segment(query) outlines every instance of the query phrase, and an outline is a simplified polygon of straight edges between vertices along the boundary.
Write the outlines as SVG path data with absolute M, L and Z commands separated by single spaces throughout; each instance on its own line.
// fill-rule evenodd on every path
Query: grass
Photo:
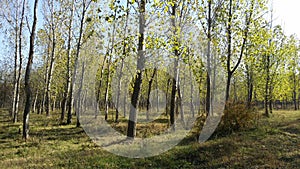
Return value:
M 299 168 L 300 164 L 300 112 L 290 111 L 278 111 L 274 112 L 271 118 L 261 118 L 258 127 L 250 130 L 237 132 L 227 136 L 214 138 L 202 144 L 197 143 L 194 136 L 189 136 L 177 146 L 161 155 L 147 158 L 138 159 L 134 159 L 118 156 L 108 152 L 94 143 L 86 134 L 82 128 L 76 128 L 75 123 L 71 125 L 59 125 L 59 114 L 54 113 L 48 118 L 43 115 L 31 114 L 30 121 L 30 139 L 25 143 L 19 132 L 21 123 L 12 124 L 9 120 L 8 112 L 4 110 L 0 110 L 0 164 L 1 168 L 254 168 Z

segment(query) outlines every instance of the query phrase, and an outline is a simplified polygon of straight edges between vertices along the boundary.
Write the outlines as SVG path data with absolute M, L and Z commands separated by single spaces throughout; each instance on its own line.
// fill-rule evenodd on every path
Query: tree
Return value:
M 112 61 L 112 56 L 115 46 L 116 25 L 117 13 L 118 8 L 116 7 L 118 2 L 118 1 L 114 1 L 113 8 L 112 7 L 113 13 L 111 16 L 112 16 L 109 20 L 109 21 L 113 21 L 113 28 L 111 33 L 109 32 L 110 37 L 105 58 L 107 58 L 109 59 L 106 59 L 107 71 L 105 95 L 105 120 L 109 119 L 108 118 L 109 106 L 109 97 L 110 81 Z
M 23 117 L 23 137 L 26 141 L 28 139 L 29 135 L 29 115 L 31 107 L 32 97 L 31 99 L 32 92 L 31 94 L 30 78 L 33 61 L 34 53 L 34 49 L 36 32 L 37 18 L 38 0 L 35 0 L 34 5 L 34 11 L 32 27 L 30 35 L 29 54 L 28 60 L 26 68 L 25 77 L 25 84 L 26 102 Z
M 297 68 L 299 68 L 299 49 L 299 45 L 295 36 L 294 37 L 293 35 L 289 37 L 287 44 L 288 49 L 287 53 L 286 53 L 289 64 L 288 70 L 290 75 L 290 82 L 292 90 L 292 98 L 294 106 L 294 110 L 298 110 L 297 101 L 297 90 L 299 87 L 299 80 L 297 77 Z M 299 96 L 299 93 L 298 94 Z
M 207 71 L 206 78 L 206 103 L 205 110 L 208 115 L 210 111 L 212 98 L 211 93 L 211 81 L 212 73 L 211 71 L 214 65 L 213 66 L 211 60 L 212 62 L 211 53 L 212 55 L 211 48 L 212 42 L 215 35 L 216 30 L 214 30 L 218 22 L 217 22 L 219 18 L 218 18 L 221 12 L 221 5 L 222 7 L 224 1 L 222 0 L 218 0 L 216 1 L 212 0 L 204 1 L 202 0 L 200 7 L 199 5 L 200 11 L 198 15 L 199 15 L 199 19 L 200 21 L 207 39 L 207 43 L 206 62 Z
M 49 19 L 46 13 L 44 18 L 47 24 L 48 26 L 49 24 L 49 32 L 48 36 L 49 40 L 51 43 L 50 61 L 49 70 L 46 72 L 48 73 L 46 76 L 47 80 L 46 81 L 46 88 L 45 86 L 46 92 L 45 104 L 46 108 L 46 115 L 49 116 L 50 114 L 51 94 L 50 95 L 51 90 L 51 86 L 54 68 L 55 64 L 56 56 L 56 51 L 57 37 L 56 33 L 59 22 L 55 19 L 59 17 L 56 15 L 60 12 L 59 11 L 55 11 L 55 4 L 54 0 L 48 0 L 50 1 L 46 1 L 47 8 L 49 9 Z
M 136 135 L 136 131 L 137 111 L 138 99 L 141 87 L 142 81 L 143 70 L 145 65 L 144 41 L 145 39 L 145 25 L 146 21 L 145 17 L 146 9 L 146 1 L 144 0 L 140 0 L 138 4 L 139 4 L 139 10 L 138 8 L 139 18 L 139 29 L 138 48 L 138 52 L 137 69 L 135 75 L 135 77 L 133 91 L 131 98 L 131 104 L 129 117 L 127 133 L 127 137 L 134 139 Z
M 72 110 L 74 99 L 74 92 L 76 77 L 79 61 L 80 52 L 82 43 L 82 39 L 84 31 L 85 20 L 86 14 L 90 5 L 92 1 L 86 0 L 82 0 L 82 5 L 81 3 L 82 8 L 82 12 L 80 16 L 80 23 L 79 35 L 77 40 L 76 49 L 75 61 L 74 62 L 72 78 L 72 83 L 70 87 L 70 92 L 68 110 L 68 115 L 67 124 L 71 124 Z M 80 120 L 79 122 L 80 114 L 79 109 L 80 105 L 76 105 L 76 111 L 75 109 L 77 120 L 76 126 L 79 127 L 80 125 Z M 78 95 L 79 97 L 81 93 L 78 93 Z
M 23 3 L 22 7 L 22 11 L 19 30 L 19 45 L 16 41 L 16 52 L 17 50 L 17 45 L 19 48 L 19 65 L 18 72 L 17 74 L 15 73 L 17 76 L 16 79 L 15 83 L 14 100 L 13 112 L 14 118 L 14 123 L 18 122 L 17 121 L 18 113 L 19 102 L 20 98 L 20 85 L 21 81 L 22 67 L 22 39 L 23 23 L 25 11 L 25 8 L 26 0 L 24 0 Z M 17 59 L 17 54 L 15 57 L 15 62 Z M 18 33 L 16 29 L 16 31 L 16 36 Z M 16 62 L 15 65 L 16 67 Z
M 71 7 L 69 8 L 70 12 L 69 20 L 67 28 L 68 28 L 67 43 L 67 54 L 66 52 L 67 57 L 67 61 L 66 68 L 67 68 L 66 75 L 66 82 L 64 90 L 64 93 L 62 101 L 61 114 L 61 122 L 65 121 L 64 120 L 65 114 L 67 108 L 68 107 L 66 106 L 71 104 L 68 100 L 70 92 L 71 80 L 71 49 L 72 33 L 72 29 L 74 10 L 74 0 L 72 0 L 70 5 Z M 68 111 L 68 118 L 67 123 L 70 124 L 72 116 L 71 111 Z
M 22 50 L 23 46 L 23 30 L 24 26 L 25 10 L 27 2 L 26 0 L 19 0 L 14 2 L 6 1 L 1 1 L 1 5 L 3 6 L 3 14 L 1 11 L 0 15 L 3 19 L 9 26 L 10 27 L 6 27 L 6 32 L 13 32 L 14 42 L 12 42 L 14 46 L 14 84 L 13 94 L 12 109 L 10 113 L 10 114 L 13 118 L 13 122 L 16 123 L 18 118 L 19 105 L 20 99 L 20 94 L 21 78 L 22 74 L 23 54 Z M 5 8 L 5 13 L 4 11 Z
M 233 11 L 234 7 L 233 0 L 230 0 L 228 6 L 228 15 L 227 13 L 228 21 L 226 22 L 227 48 L 226 64 L 227 70 L 227 76 L 226 89 L 225 98 L 227 103 L 229 100 L 230 89 L 231 79 L 233 75 L 239 66 L 242 60 L 242 59 L 248 38 L 249 28 L 253 18 L 252 17 L 254 10 L 254 0 L 252 0 L 250 6 L 246 9 L 245 13 L 244 24 L 246 25 L 243 29 L 242 27 L 242 32 L 240 33 L 242 38 L 241 43 L 242 44 L 238 45 L 239 51 L 237 61 L 233 67 L 232 65 L 232 61 L 233 51 L 235 51 L 237 47 L 233 45 L 233 38 L 232 34 L 235 29 L 237 29 L 233 27 L 237 24 L 233 22 L 235 18 L 237 18 L 236 14 L 233 13 L 237 11 Z M 241 25 L 237 25 L 238 27 Z M 232 49 L 235 48 L 234 50 Z
M 124 32 L 122 51 L 121 66 L 119 71 L 118 80 L 117 92 L 116 105 L 116 113 L 115 122 L 118 122 L 119 120 L 119 111 L 121 103 L 120 98 L 122 82 L 121 77 L 122 79 L 123 73 L 122 73 L 124 66 L 124 60 L 128 54 L 127 53 L 128 44 L 126 42 L 127 38 L 128 39 L 127 35 L 128 31 L 127 28 L 128 30 L 129 11 L 129 0 L 127 0 L 125 11 L 125 23 L 123 32 Z M 124 94 L 124 97 L 123 104 L 126 105 L 125 102 L 126 98 Z M 125 107 L 124 105 L 124 117 L 126 116 Z
M 172 129 L 174 132 L 176 127 L 175 124 L 175 114 L 176 94 L 178 90 L 179 72 L 178 66 L 179 62 L 179 49 L 180 45 L 178 32 L 179 32 L 178 27 L 176 21 L 176 16 L 178 4 L 176 2 L 172 2 L 171 5 L 171 18 L 172 34 L 173 32 L 172 38 L 172 42 L 173 46 L 172 49 L 174 57 L 174 61 L 173 74 L 174 76 L 172 80 L 171 96 L 170 111 L 170 123 L 172 127 Z
M 247 107 L 249 108 L 252 106 L 253 98 L 257 96 L 253 96 L 256 89 L 260 87 L 258 84 L 259 78 L 260 80 L 261 75 L 259 75 L 259 72 L 263 71 L 263 67 L 258 65 L 260 65 L 262 61 L 258 58 L 261 58 L 261 55 L 265 49 L 265 44 L 267 44 L 268 40 L 268 33 L 266 29 L 267 24 L 265 18 L 264 19 L 265 14 L 265 10 L 264 7 L 266 2 L 264 1 L 257 1 L 256 4 L 253 9 L 254 10 L 252 23 L 249 28 L 250 29 L 248 35 L 248 40 L 246 44 L 244 56 L 244 71 L 246 78 L 247 93 L 246 100 Z
M 265 90 L 264 100 L 265 112 L 265 116 L 269 117 L 272 112 L 273 103 L 274 97 L 273 93 L 276 83 L 276 78 L 278 74 L 279 69 L 281 65 L 281 62 L 285 60 L 284 55 L 286 52 L 285 48 L 286 38 L 280 26 L 275 26 L 273 29 L 271 23 L 270 30 L 270 37 L 269 37 L 267 49 L 263 56 L 263 67 L 265 72 L 264 72 L 266 77 L 265 86 L 264 90 Z

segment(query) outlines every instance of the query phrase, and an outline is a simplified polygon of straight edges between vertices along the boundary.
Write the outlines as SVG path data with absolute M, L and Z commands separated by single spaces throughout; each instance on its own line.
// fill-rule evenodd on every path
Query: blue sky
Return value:
M 286 35 L 296 34 L 299 39 L 300 37 L 300 18 L 299 20 L 300 14 L 300 0 L 273 0 L 274 20 L 274 25 L 282 25 Z M 38 18 L 41 19 L 42 15 L 40 11 L 41 11 L 42 1 L 40 1 L 39 5 L 39 9 Z M 0 49 L 0 60 L 2 59 L 5 54 L 6 56 L 6 51 L 2 49 L 1 51 Z M 43 23 L 43 21 L 39 20 L 38 23 L 38 28 L 39 26 L 40 28 Z M 29 1 L 31 7 L 32 5 L 33 7 L 33 1 Z M 0 39 L 2 42 L 3 38 L 0 34 Z M 0 45 L 1 46 L 3 47 L 3 45 Z
M 7 49 L 2 49 L 6 47 L 7 46 L 4 46 L 2 42 L 6 40 L 5 39 L 3 39 L 7 37 L 3 37 L 2 33 L 1 31 L 0 38 L 0 64 L 5 59 L 6 59 L 10 58 L 12 62 L 13 61 L 13 57 L 10 57 L 14 55 L 14 54 L 10 52 L 9 53 Z M 42 9 L 42 0 L 39 0 L 38 9 L 38 14 L 37 31 L 41 26 L 42 28 L 43 21 L 41 21 L 42 15 L 41 11 Z M 34 0 L 29 0 L 30 11 L 27 11 L 33 15 L 33 10 Z M 29 32 L 26 24 L 24 31 L 25 35 L 26 34 L 28 38 L 29 36 Z M 24 49 L 23 52 L 25 56 L 28 52 L 28 49 Z M 29 26 L 31 30 L 31 22 L 29 22 Z M 25 39 L 27 40 L 27 44 L 29 43 L 29 39 Z M 23 60 L 24 63 L 26 63 L 26 61 L 27 60 Z M 29 21 L 31 20 L 30 16 L 29 18 L 28 17 Z M 6 43 L 5 41 L 4 43 Z M 26 57 L 24 58 L 26 59 Z

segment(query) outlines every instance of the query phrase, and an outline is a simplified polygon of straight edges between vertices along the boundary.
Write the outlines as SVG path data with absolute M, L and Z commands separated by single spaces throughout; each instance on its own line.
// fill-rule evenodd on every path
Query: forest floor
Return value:
M 185 141 L 168 151 L 158 156 L 139 159 L 134 159 L 118 156 L 108 152 L 94 143 L 86 134 L 82 128 L 76 128 L 75 124 L 69 125 L 59 125 L 59 114 L 53 114 L 50 118 L 44 115 L 30 114 L 30 139 L 26 142 L 23 140 L 19 130 L 22 124 L 21 122 L 14 124 L 10 121 L 8 112 L 4 110 L 0 110 L 0 168 L 86 168 L 254 168 L 299 168 L 300 164 L 300 112 L 290 111 L 275 111 L 271 118 L 260 118 L 258 127 L 250 130 L 237 132 L 223 137 L 215 137 L 201 144 L 193 140 Z

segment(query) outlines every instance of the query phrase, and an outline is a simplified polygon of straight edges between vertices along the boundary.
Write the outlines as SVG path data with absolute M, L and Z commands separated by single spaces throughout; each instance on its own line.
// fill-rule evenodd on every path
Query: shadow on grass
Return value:
M 130 139 L 125 138 L 127 139 L 117 140 L 119 141 L 114 141 L 108 144 L 104 145 L 101 146 L 103 147 L 108 147 L 114 145 L 123 143 L 127 141 L 130 141 Z
M 0 109 L 0 123 L 4 123 L 11 122 L 12 121 L 8 111 L 5 111 Z
M 79 127 L 74 127 L 70 128 L 56 128 L 46 129 L 42 129 L 38 131 L 32 131 L 30 135 L 35 137 L 39 137 L 44 140 L 54 140 L 65 141 L 73 139 L 78 139 L 83 137 L 86 135 L 83 129 Z
M 156 119 L 152 122 L 155 123 L 159 123 L 168 124 L 169 123 L 169 119 L 163 118 L 165 119 L 161 118 L 157 118 L 159 119 Z
M 20 135 L 21 134 L 17 131 L 18 132 L 14 132 L 10 131 L 11 132 L 3 133 L 5 132 L 0 132 L 0 139 L 3 140 L 13 140 L 19 137 Z

